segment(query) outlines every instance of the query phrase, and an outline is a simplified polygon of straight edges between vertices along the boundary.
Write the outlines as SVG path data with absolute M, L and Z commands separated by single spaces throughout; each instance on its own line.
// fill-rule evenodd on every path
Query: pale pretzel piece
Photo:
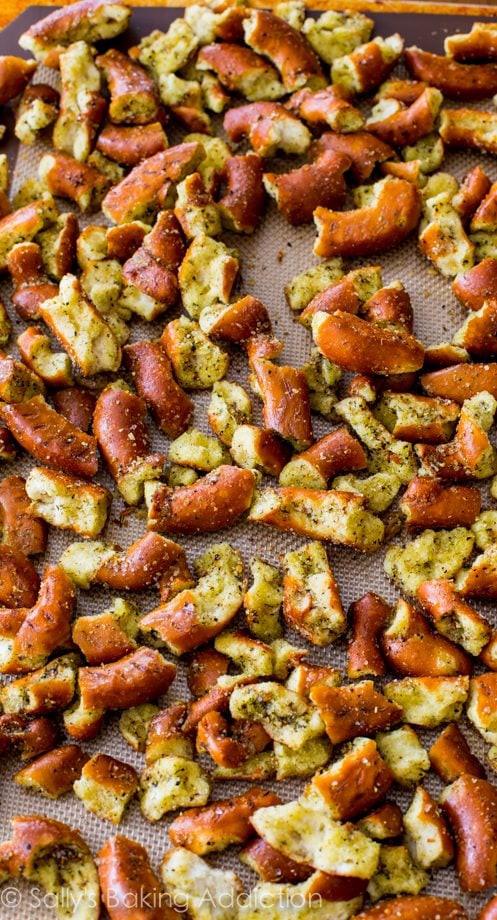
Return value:
M 34 144 L 44 129 L 54 122 L 57 117 L 59 109 L 59 93 L 48 84 L 42 83 L 29 86 L 24 90 L 17 112 L 14 132 L 17 138 L 23 143 L 29 145 Z
M 246 43 L 257 52 L 269 58 L 279 71 L 286 91 L 294 91 L 306 85 L 315 90 L 326 84 L 319 60 L 317 56 L 302 34 L 297 31 L 283 19 L 266 10 L 253 10 L 248 13 L 243 22 Z
M 107 2 L 107 0 L 82 0 L 67 9 L 56 10 L 34 24 L 21 36 L 19 42 L 21 47 L 31 51 L 38 60 L 50 67 L 58 67 L 60 53 L 71 43 L 80 39 L 91 43 L 96 40 L 115 37 L 125 30 L 131 13 L 127 7 L 119 2 Z
M 292 95 L 285 104 L 288 109 L 296 114 L 311 126 L 315 125 L 320 126 L 327 125 L 331 130 L 340 133 L 354 132 L 364 127 L 364 119 L 360 112 L 350 103 L 348 92 L 338 85 L 331 85 L 323 89 L 314 91 L 307 88 L 302 89 Z
M 464 101 L 475 101 L 487 98 L 495 94 L 497 90 L 497 67 L 493 64 L 466 64 L 460 63 L 450 58 L 431 53 L 413 46 L 405 50 L 405 60 L 409 72 L 414 78 L 424 80 L 434 87 L 438 88 L 447 97 Z
M 454 526 L 470 527 L 475 522 L 481 507 L 481 494 L 475 487 L 460 485 L 444 486 L 443 482 L 433 478 L 420 476 L 412 480 L 402 498 L 399 509 L 406 515 L 406 526 L 409 531 L 428 528 L 434 529 Z
M 404 42 L 400 34 L 396 33 L 384 39 L 377 37 L 353 50 L 350 54 L 337 58 L 332 62 L 331 73 L 333 83 L 344 87 L 354 93 L 366 93 L 376 88 L 391 72 L 402 53 Z
M 233 434 L 230 451 L 234 461 L 240 467 L 275 476 L 279 476 L 289 457 L 290 453 L 290 446 L 283 442 L 271 428 L 258 428 L 257 426 L 245 424 L 236 428 Z
M 377 871 L 370 881 L 367 889 L 370 899 L 375 902 L 387 895 L 401 895 L 407 893 L 417 895 L 425 888 L 429 880 L 428 874 L 422 869 L 415 865 L 406 845 L 402 844 L 395 845 L 385 844 L 381 847 Z
M 300 321 L 304 325 L 310 325 L 313 315 L 318 312 L 332 313 L 338 310 L 355 314 L 361 312 L 364 306 L 381 288 L 381 269 L 377 265 L 365 268 L 353 270 L 338 280 L 334 281 L 328 286 L 314 295 L 309 301 L 300 316 Z
M 195 586 L 181 591 L 172 599 L 144 616 L 139 627 L 146 633 L 151 634 L 161 641 L 176 655 L 180 655 L 201 645 L 220 633 L 233 618 L 241 606 L 246 585 L 244 575 L 244 570 L 240 554 L 225 543 L 213 544 L 197 562 L 196 569 L 199 580 Z
M 460 412 L 460 408 L 457 403 L 428 397 L 419 396 L 409 393 L 394 393 L 387 390 L 383 394 L 375 407 L 375 414 L 385 426 L 396 437 L 410 442 L 437 443 L 444 443 L 451 439 Z
M 419 190 L 411 183 L 403 179 L 389 176 L 369 187 L 364 186 L 359 189 L 359 207 L 349 211 L 337 212 L 318 207 L 313 214 L 318 233 L 314 251 L 316 255 L 327 258 L 338 255 L 346 257 L 366 256 L 385 251 L 402 242 L 416 226 L 419 220 L 421 209 Z
M 310 164 L 306 164 L 293 172 L 280 174 L 272 173 L 264 173 L 263 179 L 265 188 L 269 195 L 275 199 L 279 210 L 292 226 L 298 226 L 305 223 L 311 223 L 315 209 L 319 207 L 338 209 L 342 207 L 346 198 L 346 186 L 343 174 L 349 168 L 350 160 L 341 154 L 326 150 Z
M 434 727 L 442 723 L 458 719 L 462 712 L 463 705 L 467 699 L 469 688 L 469 679 L 466 675 L 456 677 L 409 677 L 390 682 L 384 686 L 383 691 L 388 700 L 402 708 L 402 720 L 410 724 L 428 727 Z
M 114 48 L 98 56 L 95 62 L 106 78 L 110 95 L 109 116 L 112 122 L 116 124 L 122 124 L 145 125 L 154 121 L 159 113 L 159 100 L 157 91 L 154 83 L 145 70 L 136 62 L 131 60 L 129 56 Z
M 341 12 L 328 10 L 324 12 L 316 19 L 310 17 L 305 19 L 302 28 L 303 33 L 316 52 L 325 63 L 331 64 L 335 58 L 353 51 L 355 47 L 367 41 L 371 35 L 373 24 L 370 18 L 359 12 Z
M 205 153 L 200 143 L 193 142 L 178 145 L 156 154 L 133 168 L 129 174 L 109 191 L 102 202 L 102 209 L 105 216 L 115 224 L 125 223 L 138 219 L 150 222 L 161 208 L 167 207 L 165 202 L 170 184 L 182 180 L 185 176 L 194 171 Z
M 33 790 L 51 799 L 56 799 L 72 790 L 73 782 L 79 778 L 83 766 L 89 758 L 77 745 L 67 744 L 40 755 L 28 765 L 17 772 L 13 777 L 14 782 L 29 791 Z
M 5 270 L 8 266 L 8 258 L 14 246 L 18 243 L 32 240 L 43 229 L 56 221 L 58 214 L 53 198 L 49 197 L 32 202 L 5 216 L 0 219 L 0 270 Z
M 160 758 L 145 768 L 140 777 L 140 787 L 139 791 L 141 811 L 145 818 L 152 822 L 158 821 L 164 814 L 178 809 L 205 805 L 208 800 L 210 791 L 210 781 L 198 763 L 186 758 L 172 755 L 167 755 Z
M 221 466 L 190 486 L 182 487 L 174 490 L 167 486 L 157 484 L 150 498 L 148 508 L 148 523 L 149 529 L 163 532 L 192 534 L 196 533 L 215 532 L 231 525 L 249 508 L 252 501 L 255 485 L 255 474 L 250 470 L 244 470 L 225 465 Z
M 8 877 L 17 878 L 22 877 L 40 886 L 50 898 L 60 918 L 67 912 L 67 905 L 77 903 L 80 914 L 89 920 L 98 920 L 100 908 L 100 891 L 96 866 L 89 848 L 79 832 L 60 822 L 50 818 L 35 814 L 27 816 L 19 816 L 12 819 L 12 838 L 0 844 L 3 883 Z
M 17 441 L 25 449 L 37 460 L 55 467 L 65 472 L 89 478 L 94 476 L 98 468 L 98 461 L 96 449 L 96 439 L 83 433 L 51 408 L 40 395 L 26 402 L 12 405 L 3 405 L 1 409 L 2 418 Z
M 257 809 L 279 804 L 281 800 L 274 794 L 254 787 L 230 800 L 223 800 L 201 808 L 189 809 L 173 821 L 168 832 L 173 846 L 183 846 L 199 856 L 222 850 L 233 844 L 245 844 L 254 833 L 249 819 Z
M 73 790 L 86 809 L 104 820 L 108 820 L 115 824 L 120 823 L 129 802 L 137 790 L 138 786 L 138 776 L 133 767 L 108 755 L 99 753 L 95 755 L 84 764 L 80 775 L 73 785 Z
M 495 805 L 497 794 L 494 786 L 483 779 L 467 775 L 463 775 L 442 792 L 442 805 L 454 835 L 456 844 L 456 869 L 461 887 L 465 891 L 483 891 L 495 884 L 497 856 L 497 833 L 495 815 Z
M 310 132 L 304 124 L 281 104 L 274 102 L 257 102 L 230 109 L 224 117 L 224 128 L 229 138 L 234 142 L 240 141 L 246 135 L 255 153 L 262 157 L 274 156 L 278 148 L 287 153 L 303 154 L 310 145 L 311 139 Z
M 232 290 L 239 271 L 239 261 L 237 252 L 203 232 L 205 228 L 200 227 L 201 232 L 195 235 L 181 263 L 178 274 L 179 283 L 183 305 L 193 319 L 197 320 L 204 311 L 209 312 L 209 308 L 216 310 L 220 304 L 229 304 Z
M 226 912 L 223 904 L 236 904 L 243 899 L 244 888 L 240 880 L 233 871 L 213 868 L 209 863 L 184 848 L 171 848 L 164 857 L 161 867 L 161 876 L 167 891 L 171 893 L 175 903 L 184 915 L 185 909 L 194 918 L 200 918 L 203 910 L 203 900 L 206 891 L 211 892 L 211 907 L 220 917 Z
M 330 808 L 332 817 L 337 820 L 346 821 L 371 808 L 383 800 L 393 781 L 393 776 L 377 750 L 376 744 L 372 739 L 355 738 L 349 751 L 329 768 L 315 776 L 310 786 L 322 796 Z
M 106 109 L 106 103 L 101 91 L 101 75 L 95 64 L 92 50 L 86 42 L 80 41 L 73 43 L 60 54 L 61 93 L 59 114 L 53 130 L 53 145 L 59 150 L 82 162 L 86 161 L 93 147 L 95 138 Z
M 362 495 L 336 490 L 323 491 L 290 487 L 268 488 L 257 494 L 250 510 L 249 520 L 263 523 L 281 530 L 296 533 L 309 538 L 327 540 L 333 543 L 351 546 L 365 552 L 372 552 L 381 544 L 384 534 L 383 522 L 366 510 L 366 500 Z
M 396 603 L 391 620 L 386 629 L 382 631 L 380 639 L 381 649 L 385 660 L 395 675 L 419 677 L 448 677 L 471 674 L 472 662 L 468 655 L 459 647 L 443 636 L 434 634 L 430 628 L 426 619 L 410 604 L 402 599 Z
M 73 275 L 67 273 L 61 281 L 58 295 L 49 300 L 45 300 L 40 306 L 40 312 L 44 320 L 84 375 L 90 376 L 101 371 L 117 371 L 121 362 L 121 350 L 114 332 L 101 314 L 86 296 L 82 288 L 80 280 Z
M 214 72 L 222 85 L 226 87 L 230 92 L 238 92 L 250 102 L 262 100 L 268 101 L 281 98 L 285 93 L 285 88 L 280 81 L 278 71 L 268 63 L 267 59 L 246 46 L 226 42 L 203 45 L 198 55 L 196 65 L 200 71 L 209 70 Z
M 229 364 L 229 356 L 203 332 L 198 323 L 183 316 L 167 324 L 160 339 L 160 344 L 165 351 L 171 362 L 175 376 L 182 387 L 189 389 L 208 389 L 216 382 L 221 381 L 227 372 Z
M 410 788 L 414 784 L 420 783 L 428 772 L 430 768 L 430 761 L 427 753 L 414 729 L 409 725 L 403 725 L 399 728 L 385 732 L 381 732 L 376 735 L 376 741 L 381 754 L 389 766 L 397 783 L 402 786 Z
M 111 920 L 130 920 L 134 915 L 134 920 L 176 920 L 180 915 L 173 907 L 171 898 L 167 896 L 158 878 L 152 869 L 147 851 L 142 845 L 122 835 L 116 835 L 108 839 L 96 856 L 102 899 Z
M 71 386 L 73 382 L 71 362 L 68 355 L 52 351 L 50 340 L 38 326 L 31 326 L 18 336 L 17 343 L 21 356 L 25 364 L 42 379 L 46 385 L 56 387 L 66 387 Z
M 0 352 L 0 397 L 4 402 L 12 404 L 22 404 L 37 396 L 44 394 L 45 388 L 42 380 L 36 373 L 29 369 L 22 363 Z
M 288 552 L 281 557 L 284 572 L 283 585 L 283 614 L 287 623 L 312 643 L 318 646 L 325 646 L 343 634 L 346 628 L 346 619 L 341 600 L 339 590 L 328 560 L 325 548 L 317 541 L 304 546 L 299 550 Z
M 482 392 L 463 403 L 459 420 L 453 440 L 445 444 L 435 446 L 424 444 L 417 445 L 416 450 L 426 470 L 442 479 L 452 479 L 457 481 L 471 479 L 485 479 L 492 475 L 497 467 L 497 457 L 487 435 L 488 430 L 491 425 L 496 405 L 494 398 L 486 391 Z

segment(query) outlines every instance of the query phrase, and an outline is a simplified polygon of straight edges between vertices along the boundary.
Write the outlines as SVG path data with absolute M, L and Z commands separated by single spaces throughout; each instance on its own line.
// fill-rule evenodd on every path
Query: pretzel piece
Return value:
M 82 40 L 90 43 L 100 39 L 114 38 L 125 30 L 131 14 L 129 9 L 123 4 L 106 0 L 81 0 L 67 9 L 56 10 L 31 26 L 21 36 L 19 40 L 21 47 L 31 51 L 38 60 L 50 67 L 57 67 L 61 51 L 73 42 Z
M 239 270 L 238 254 L 223 243 L 215 240 L 201 231 L 191 242 L 179 269 L 178 278 L 183 304 L 192 318 L 197 320 L 204 311 L 222 304 L 229 304 L 231 292 Z
M 380 732 L 376 737 L 378 748 L 382 756 L 388 765 L 397 783 L 402 786 L 410 788 L 414 784 L 420 783 L 430 768 L 430 761 L 427 753 L 416 733 L 410 725 L 403 725 L 399 728 L 386 732 Z
M 213 805 L 187 810 L 170 825 L 169 836 L 174 846 L 183 846 L 199 856 L 222 850 L 233 844 L 244 844 L 254 834 L 249 819 L 257 809 L 279 804 L 281 800 L 274 794 L 265 792 L 256 786 L 246 792 L 231 799 L 217 802 Z
M 331 66 L 332 82 L 341 86 L 353 93 L 366 93 L 376 88 L 389 75 L 403 51 L 404 42 L 399 34 L 395 33 L 385 39 L 378 37 L 356 48 L 349 54 L 335 59 Z
M 442 723 L 458 719 L 461 714 L 463 705 L 466 701 L 469 689 L 469 679 L 466 675 L 458 677 L 408 677 L 388 683 L 383 689 L 385 695 L 391 702 L 400 706 L 403 710 L 402 720 L 408 723 L 428 727 L 434 727 Z
M 255 485 L 255 474 L 251 471 L 222 465 L 192 485 L 174 490 L 167 486 L 159 485 L 154 490 L 149 501 L 148 519 L 149 529 L 175 533 L 190 533 L 215 532 L 229 526 L 235 521 L 250 507 Z
M 175 666 L 163 658 L 159 651 L 143 647 L 139 648 L 115 662 L 97 667 L 84 667 L 79 670 L 79 684 L 81 695 L 85 708 L 102 712 L 108 709 L 125 709 L 152 701 L 164 694 L 174 679 L 176 672 Z
M 359 208 L 343 212 L 331 211 L 318 206 L 313 214 L 318 233 L 314 251 L 316 255 L 327 258 L 338 255 L 348 257 L 366 256 L 385 251 L 402 242 L 416 226 L 419 220 L 421 209 L 419 191 L 413 184 L 403 179 L 388 176 L 369 187 L 364 186 L 359 189 Z
M 0 483 L 0 525 L 3 544 L 28 556 L 37 555 L 44 552 L 46 547 L 46 528 L 43 522 L 30 513 L 30 502 L 25 489 L 25 480 L 18 476 L 11 476 L 3 479 Z
M 412 605 L 401 599 L 396 604 L 391 621 L 381 635 L 381 649 L 385 659 L 395 674 L 418 677 L 428 676 L 439 677 L 471 674 L 472 664 L 468 655 L 446 638 L 440 635 L 433 634 L 426 620 Z
M 340 209 L 346 201 L 346 186 L 343 174 L 349 168 L 350 160 L 341 154 L 330 151 L 326 151 L 310 164 L 306 164 L 293 172 L 280 174 L 264 172 L 264 186 L 269 195 L 275 199 L 279 210 L 287 221 L 293 226 L 312 222 L 313 214 L 317 207 Z
M 350 686 L 332 687 L 322 684 L 318 684 L 311 688 L 310 695 L 312 701 L 316 706 L 325 724 L 327 733 L 333 743 L 337 744 L 363 735 L 367 736 L 395 725 L 400 720 L 402 713 L 401 708 L 387 699 L 374 688 L 373 681 L 365 680 Z
M 0 570 L 1 574 L 0 603 L 6 607 L 19 608 L 28 607 L 35 603 L 39 585 L 39 578 L 35 568 L 21 549 L 4 545 L 0 545 Z M 13 617 L 15 623 L 17 618 Z
M 401 510 L 406 516 L 406 524 L 409 531 L 426 528 L 436 529 L 460 526 L 469 528 L 474 523 L 479 513 L 481 505 L 481 496 L 479 490 L 474 487 L 461 485 L 444 486 L 439 480 L 421 476 L 412 480 L 402 498 L 400 506 Z
M 52 660 L 47 664 L 35 670 L 31 670 L 27 675 L 20 677 L 5 685 L 0 692 L 0 698 L 4 712 L 8 714 L 45 715 L 57 710 L 62 710 L 70 704 L 74 696 L 76 684 L 77 666 L 77 659 L 75 655 L 68 654 Z
M 497 794 L 494 786 L 484 779 L 464 774 L 442 792 L 442 806 L 454 834 L 456 845 L 456 869 L 461 887 L 465 891 L 484 891 L 495 884 L 497 857 L 495 806 Z
M 285 93 L 285 89 L 279 79 L 279 75 L 276 69 L 270 65 L 266 59 L 251 49 L 245 46 L 226 42 L 204 45 L 197 56 L 197 66 L 200 71 L 209 70 L 214 72 L 222 84 L 231 92 L 238 92 L 250 102 L 279 99 Z
M 94 476 L 98 468 L 98 460 L 96 450 L 96 439 L 83 433 L 51 408 L 40 395 L 26 402 L 10 405 L 4 404 L 1 409 L 2 418 L 17 441 L 38 461 L 49 464 L 65 472 L 89 478 Z
M 73 382 L 71 363 L 69 358 L 66 354 L 53 352 L 49 339 L 38 326 L 30 326 L 16 339 L 23 360 L 33 372 L 39 376 L 46 385 L 58 387 L 71 386 Z
M 373 111 L 371 118 L 367 124 L 367 130 L 379 138 L 385 143 L 391 146 L 399 146 L 414 145 L 422 138 L 431 133 L 434 129 L 437 116 L 442 104 L 443 98 L 440 91 L 432 87 L 428 87 L 406 108 L 402 108 L 398 111 L 383 118 L 377 118 L 378 112 Z
M 405 50 L 405 59 L 410 75 L 417 79 L 424 80 L 432 86 L 437 88 L 447 97 L 464 101 L 475 101 L 485 99 L 497 92 L 497 67 L 493 64 L 464 64 L 447 57 L 436 55 L 413 46 Z
M 34 144 L 43 130 L 56 120 L 59 110 L 59 92 L 46 83 L 39 83 L 25 88 L 17 112 L 14 133 L 21 142 L 28 145 Z
M 318 57 L 301 33 L 297 31 L 286 21 L 266 10 L 253 10 L 242 20 L 246 43 L 257 52 L 269 58 L 279 71 L 286 91 L 294 91 L 305 86 L 314 89 L 320 88 L 325 82 Z
M 38 757 L 28 765 L 17 772 L 13 778 L 14 782 L 26 789 L 35 791 L 51 799 L 56 799 L 72 790 L 73 783 L 81 774 L 81 770 L 89 757 L 77 745 L 69 744 L 54 749 Z
M 154 121 L 159 113 L 159 101 L 157 91 L 153 81 L 139 64 L 117 49 L 112 48 L 97 57 L 95 62 L 106 78 L 110 95 L 109 116 L 113 123 L 118 124 L 146 125 Z
M 494 154 L 497 150 L 497 115 L 492 112 L 484 112 L 466 108 L 452 109 L 444 108 L 441 115 L 439 132 L 444 144 L 449 148 L 473 149 Z M 495 68 L 497 73 L 497 65 L 490 65 Z M 458 65 L 471 67 L 473 65 Z
M 393 780 L 391 772 L 381 757 L 373 740 L 364 738 L 355 738 L 348 752 L 329 768 L 315 776 L 310 785 L 324 798 L 330 808 L 332 816 L 336 820 L 347 821 L 372 807 L 383 800 Z
M 303 154 L 311 143 L 311 135 L 307 128 L 297 117 L 293 115 L 281 104 L 274 102 L 256 102 L 228 110 L 224 118 L 224 128 L 229 138 L 234 142 L 240 141 L 246 135 L 254 151 L 261 157 L 272 157 L 279 148 L 286 153 Z
M 16 244 L 32 240 L 43 229 L 56 221 L 58 214 L 55 204 L 50 196 L 30 203 L 5 216 L 0 219 L 0 270 L 5 270 L 8 266 L 8 261 L 11 251 Z
M 231 548 L 228 544 L 214 544 L 198 561 L 196 567 L 199 578 L 197 585 L 179 592 L 173 599 L 152 611 L 142 618 L 140 628 L 144 631 L 153 635 L 166 645 L 175 654 L 180 655 L 197 647 L 220 633 L 234 617 L 242 603 L 245 586 L 243 565 L 239 553 Z
M 305 88 L 292 95 L 289 100 L 285 103 L 286 107 L 312 126 L 316 125 L 320 127 L 325 125 L 333 131 L 340 133 L 356 132 L 364 126 L 364 119 L 360 112 L 350 103 L 348 92 L 339 85 L 335 84 L 315 91 Z
M 343 609 L 337 584 L 331 570 L 325 549 L 321 543 L 313 542 L 295 551 L 286 553 L 282 558 L 284 572 L 283 585 L 283 615 L 288 624 L 315 645 L 323 646 L 332 642 L 343 633 L 346 627 L 346 619 Z

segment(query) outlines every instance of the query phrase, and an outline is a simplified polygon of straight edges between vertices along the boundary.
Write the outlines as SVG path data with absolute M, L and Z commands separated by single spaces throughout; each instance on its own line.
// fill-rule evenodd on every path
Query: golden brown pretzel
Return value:
M 497 874 L 497 790 L 489 781 L 473 776 L 464 774 L 442 792 L 442 802 L 444 811 L 449 821 L 456 843 L 456 868 L 462 891 L 483 891 L 495 885 Z
M 388 604 L 381 597 L 369 591 L 362 597 L 350 605 L 349 612 L 352 622 L 352 635 L 348 645 L 347 675 L 351 678 L 361 678 L 369 676 L 383 676 L 386 672 L 386 666 L 380 650 L 378 639 L 381 632 L 388 622 L 391 616 L 391 610 Z
M 146 403 L 159 427 L 171 438 L 175 438 L 185 431 L 191 418 L 193 410 L 193 403 L 173 377 L 171 364 L 165 352 L 158 344 L 143 340 L 124 347 L 124 358 L 133 375 L 138 393 Z
M 157 121 L 142 125 L 115 125 L 111 123 L 106 124 L 97 138 L 96 149 L 110 159 L 124 166 L 134 167 L 142 161 L 167 148 L 167 140 L 161 124 Z
M 164 485 L 159 485 L 153 493 L 149 510 L 148 523 L 149 529 L 163 532 L 192 534 L 197 533 L 216 532 L 230 526 L 250 507 L 255 485 L 255 476 L 254 471 L 222 465 L 191 485 L 174 489 Z
M 452 721 L 440 734 L 429 750 L 430 763 L 433 769 L 445 783 L 451 783 L 464 774 L 472 775 L 481 778 L 485 778 L 485 770 L 477 758 L 472 752 L 465 737 L 456 723 Z
M 106 77 L 110 96 L 109 111 L 109 118 L 116 124 L 144 125 L 154 121 L 159 114 L 160 104 L 157 90 L 153 81 L 144 68 L 121 51 L 113 48 L 98 56 L 95 62 Z
M 26 492 L 25 481 L 22 477 L 13 475 L 5 478 L 0 482 L 0 517 L 1 543 L 15 550 L 19 550 L 27 556 L 36 555 L 44 552 L 46 548 L 47 537 L 46 526 L 44 522 L 29 512 L 31 503 Z
M 489 97 L 497 92 L 497 66 L 493 64 L 472 65 L 460 63 L 448 57 L 436 55 L 413 46 L 405 50 L 405 61 L 410 74 L 415 78 L 424 81 L 437 88 L 447 97 L 464 101 L 478 101 Z
M 126 28 L 131 12 L 120 0 L 80 0 L 66 8 L 54 11 L 32 25 L 22 35 L 19 42 L 22 47 L 32 51 L 36 58 L 49 67 L 58 67 L 60 54 L 72 42 L 80 40 L 90 42 L 103 38 L 114 38 Z
M 4 105 L 12 99 L 20 94 L 25 88 L 36 70 L 38 65 L 35 61 L 28 61 L 18 57 L 8 55 L 0 57 L 0 104 Z
M 97 865 L 103 901 L 111 920 L 176 920 L 181 916 L 169 903 L 173 900 L 167 897 L 159 880 L 152 869 L 147 851 L 142 845 L 122 835 L 117 835 L 108 839 L 97 855 Z
M 314 341 L 323 355 L 347 370 L 362 374 L 394 375 L 408 373 L 419 370 L 423 365 L 424 351 L 423 346 L 407 331 L 378 326 L 350 313 L 337 310 L 333 314 L 317 313 L 313 316 L 312 327 Z
M 271 60 L 280 72 L 286 91 L 294 91 L 304 86 L 317 89 L 326 83 L 318 57 L 308 43 L 303 34 L 298 32 L 286 21 L 266 10 L 253 10 L 242 20 L 246 43 L 253 49 Z
M 251 233 L 258 227 L 263 214 L 266 197 L 262 180 L 263 170 L 263 164 L 261 158 L 255 153 L 249 153 L 244 156 L 238 156 L 228 157 L 224 166 L 223 177 L 225 184 L 223 195 L 217 201 L 223 225 L 238 232 Z
M 312 162 L 288 173 L 264 173 L 264 185 L 269 194 L 276 199 L 278 208 L 288 222 L 294 226 L 311 222 L 315 209 L 319 206 L 334 209 L 340 209 L 345 202 L 347 190 L 343 174 L 348 170 L 351 162 L 347 156 L 331 151 L 325 151 Z

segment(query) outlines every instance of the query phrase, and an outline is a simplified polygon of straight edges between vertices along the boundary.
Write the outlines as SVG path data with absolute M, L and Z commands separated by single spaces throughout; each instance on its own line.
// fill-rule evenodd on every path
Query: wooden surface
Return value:
M 462 4 L 455 3 L 433 2 L 429 0 L 313 0 L 308 5 L 315 9 L 361 9 L 379 12 L 396 11 L 414 12 L 453 13 L 458 13 L 471 16 L 480 15 L 484 16 L 497 15 L 497 0 L 493 0 L 490 4 L 483 5 L 476 0 L 469 0 Z M 0 28 L 2 28 L 32 4 L 32 0 L 0 0 Z M 132 5 L 137 6 L 177 7 L 182 5 L 176 0 L 134 0 Z M 270 0 L 257 0 L 252 5 L 269 7 L 275 4 Z M 37 0 L 47 5 L 67 5 L 56 3 L 52 0 Z

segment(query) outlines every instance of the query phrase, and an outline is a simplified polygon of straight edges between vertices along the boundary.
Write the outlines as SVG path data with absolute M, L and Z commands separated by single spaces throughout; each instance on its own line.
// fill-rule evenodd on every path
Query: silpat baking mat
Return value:
M 283 362 L 299 367 L 309 358 L 310 334 L 292 318 L 283 295 L 284 285 L 299 272 L 318 262 L 312 253 L 315 234 L 313 226 L 293 229 L 284 221 L 271 200 L 263 226 L 251 237 L 225 233 L 222 240 L 239 249 L 242 273 L 236 287 L 240 295 L 250 293 L 260 298 L 268 307 L 276 334 L 285 344 Z M 415 317 L 415 333 L 425 345 L 449 339 L 466 315 L 452 295 L 449 282 L 441 277 L 419 253 L 415 236 L 399 248 L 377 259 L 364 260 L 361 264 L 381 264 L 385 284 L 399 278 L 411 296 Z M 116 828 L 87 812 L 76 797 L 70 794 L 55 802 L 23 791 L 10 780 L 20 763 L 7 757 L 3 764 L 0 822 L 0 839 L 10 838 L 10 818 L 16 815 L 38 813 L 54 817 L 80 830 L 95 854 Z M 276 565 L 281 553 L 304 544 L 305 540 L 255 524 L 239 523 L 229 531 L 214 535 L 179 538 L 191 562 L 216 540 L 227 540 L 241 551 L 247 566 L 255 554 Z M 363 556 L 341 547 L 328 546 L 330 562 L 339 585 L 345 609 L 366 591 L 376 591 L 392 602 L 399 593 L 383 573 L 384 549 L 373 556 Z M 429 50 L 441 51 L 444 36 L 455 31 L 467 31 L 471 23 L 467 17 L 394 14 L 377 15 L 375 34 L 386 36 L 398 30 L 409 44 L 416 43 Z M 156 869 L 168 846 L 166 818 L 153 826 L 142 817 L 135 798 L 118 830 L 145 845 Z M 97 478 L 114 493 L 109 523 L 102 537 L 126 547 L 146 531 L 143 513 L 120 514 L 126 508 L 108 476 L 102 472 Z M 0 891 L 0 920 L 53 917 L 39 893 L 14 883 Z M 117 729 L 118 716 L 111 715 L 96 741 L 83 744 L 88 753 L 106 752 L 142 770 L 144 759 L 124 742 Z M 175 10 L 143 9 L 134 10 L 128 45 L 155 28 L 165 29 L 179 13 Z M 452 868 L 436 872 L 426 892 L 455 897 L 464 902 L 473 918 L 487 896 L 462 896 Z M 12 192 L 16 191 L 26 178 L 36 175 L 37 163 L 48 147 L 24 148 L 16 161 L 14 145 L 8 144 L 13 168 Z M 47 13 L 47 8 L 33 7 L 0 36 L 1 53 L 20 53 L 14 39 L 30 24 Z M 492 181 L 497 180 L 497 165 L 493 159 L 459 154 L 447 156 L 443 167 L 461 179 L 471 166 L 480 160 Z M 106 588 L 79 592 L 77 614 L 96 613 L 108 607 L 112 595 Z M 309 660 L 345 668 L 345 643 L 341 641 L 323 650 L 309 645 Z M 47 555 L 39 564 L 55 563 L 75 536 L 50 528 Z M 165 322 L 177 315 L 174 311 L 155 324 L 132 322 L 131 341 L 159 336 Z M 195 394 L 194 426 L 211 434 L 206 416 L 210 392 Z M 250 888 L 257 878 L 237 860 L 233 849 L 215 862 L 233 868 Z M 246 361 L 233 350 L 227 378 L 248 386 Z M 188 697 L 183 664 L 179 662 L 178 675 L 163 703 Z M 305 783 L 293 781 L 282 783 L 264 783 L 287 801 L 299 794 Z M 216 783 L 212 798 L 223 798 L 248 788 L 246 783 Z M 132 596 L 144 614 L 158 605 L 156 590 Z M 485 746 L 465 719 L 461 723 L 474 751 L 483 759 Z M 34 463 L 26 457 L 4 467 L 5 474 L 26 474 Z M 12 344 L 25 326 L 12 307 L 8 309 L 13 322 Z M 56 84 L 56 72 L 40 67 L 34 80 Z M 167 440 L 153 427 L 153 449 L 167 452 Z M 432 772 L 425 782 L 430 792 L 438 796 L 443 785 Z M 330 430 L 330 425 L 317 416 L 313 418 L 316 438 Z M 427 747 L 441 729 L 419 733 Z M 261 424 L 261 403 L 253 396 L 255 424 Z M 411 798 L 410 792 L 400 792 L 396 798 L 405 809 Z M 105 222 L 100 214 L 81 220 L 81 224 Z M 288 631 L 288 637 L 300 647 L 307 646 L 301 637 Z M 488 618 L 497 626 L 497 614 L 487 605 Z M 0 290 L 9 305 L 9 287 L 5 281 Z M 181 140 L 170 132 L 170 144 Z M 64 211 L 67 203 L 58 202 Z M 18 355 L 14 344 L 11 353 Z

